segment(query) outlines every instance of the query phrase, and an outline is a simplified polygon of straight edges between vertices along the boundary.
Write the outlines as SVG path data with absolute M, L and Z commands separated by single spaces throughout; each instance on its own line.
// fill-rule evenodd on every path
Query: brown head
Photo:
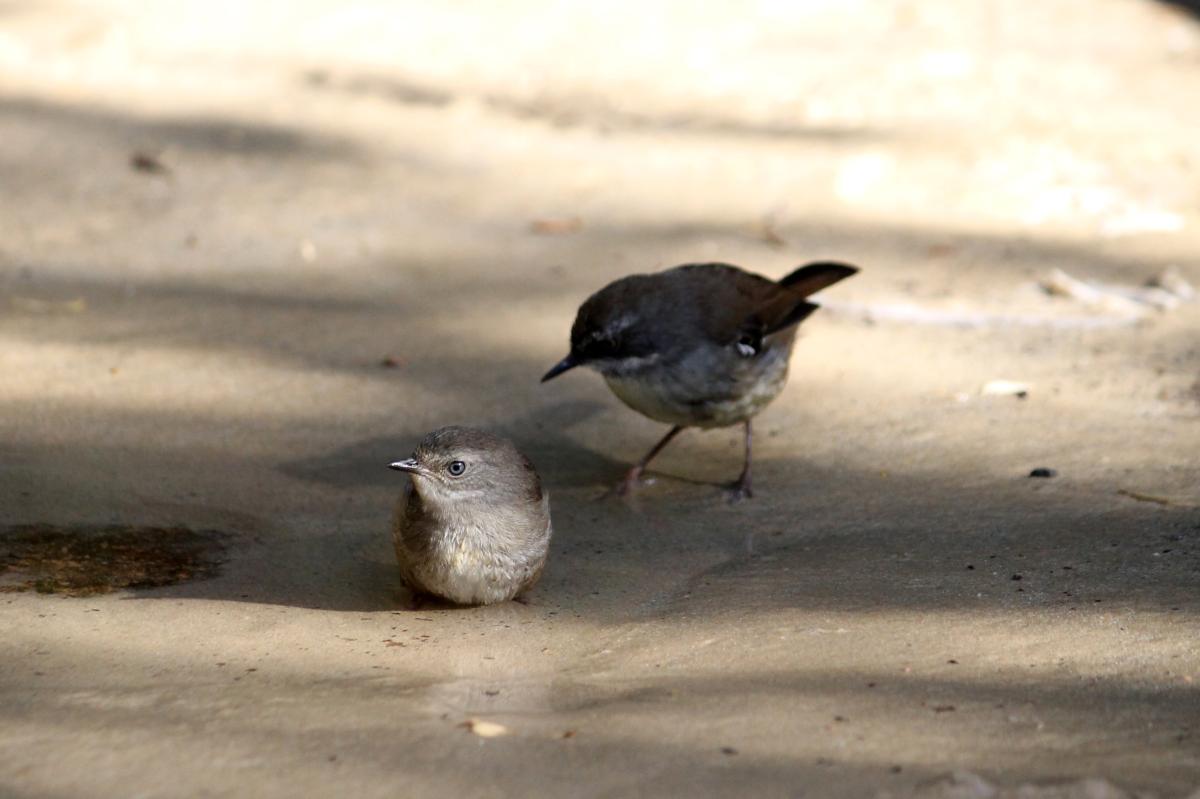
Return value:
M 542 493 L 540 479 L 531 462 L 508 439 L 477 429 L 451 425 L 432 432 L 419 443 L 410 458 L 389 464 L 389 468 L 410 474 L 414 488 L 424 500 L 438 502 L 481 502 L 486 504 L 532 502 L 541 501 Z
M 724 263 L 688 264 L 651 275 L 633 275 L 614 281 L 587 299 L 579 309 L 571 331 L 569 354 L 542 376 L 543 383 L 577 366 L 587 366 L 604 373 L 629 373 L 664 363 L 671 364 L 703 345 L 732 346 L 744 343 L 754 354 L 760 349 L 763 337 L 796 325 L 817 308 L 806 297 L 859 271 L 855 267 L 833 262 L 818 262 L 799 268 L 778 282 Z

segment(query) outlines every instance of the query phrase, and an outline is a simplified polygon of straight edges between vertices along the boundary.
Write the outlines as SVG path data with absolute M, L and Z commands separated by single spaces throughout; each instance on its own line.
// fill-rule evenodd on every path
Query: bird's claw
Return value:
M 639 467 L 633 467 L 626 475 L 615 487 L 614 490 L 619 496 L 626 497 L 630 496 L 636 492 L 638 488 L 644 485 L 652 485 L 655 481 L 653 478 L 643 477 L 643 470 Z
M 734 504 L 753 497 L 753 492 L 750 484 L 748 480 L 740 479 L 728 487 L 727 494 L 727 499 L 730 504 Z

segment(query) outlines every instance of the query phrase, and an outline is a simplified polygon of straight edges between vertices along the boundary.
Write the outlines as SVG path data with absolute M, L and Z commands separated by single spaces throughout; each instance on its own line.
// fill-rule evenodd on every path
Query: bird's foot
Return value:
M 594 502 L 602 502 L 610 499 L 615 496 L 627 501 L 636 500 L 639 488 L 656 483 L 654 478 L 641 476 L 640 473 L 635 475 L 631 472 L 619 481 L 611 485 L 595 498 Z
M 728 486 L 727 491 L 727 499 L 730 504 L 734 504 L 753 497 L 751 482 L 747 476 L 743 475 L 740 479 Z
M 655 481 L 651 478 L 643 478 L 643 467 L 639 466 L 635 466 L 629 470 L 625 476 L 614 488 L 615 493 L 623 497 L 628 497 L 636 493 L 637 489 L 643 485 L 650 485 Z

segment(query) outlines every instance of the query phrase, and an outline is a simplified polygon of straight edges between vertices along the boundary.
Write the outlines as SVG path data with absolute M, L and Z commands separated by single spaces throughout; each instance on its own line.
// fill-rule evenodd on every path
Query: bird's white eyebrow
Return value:
M 632 326 L 636 320 L 634 314 L 623 314 L 615 319 L 607 326 L 606 331 L 609 335 L 614 335 Z

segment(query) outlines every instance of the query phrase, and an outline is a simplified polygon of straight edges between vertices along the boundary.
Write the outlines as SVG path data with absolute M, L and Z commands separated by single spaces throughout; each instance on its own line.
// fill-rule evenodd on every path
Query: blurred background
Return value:
M 160 529 L 210 530 L 220 574 L 194 563 L 157 582 L 98 580 L 83 600 L 26 574 L 45 556 L 8 550 L 0 622 L 14 666 L 0 680 L 10 758 L 0 788 L 11 796 L 130 795 L 277 793 L 354 788 L 359 795 L 495 795 L 534 790 L 785 795 L 802 783 L 821 795 L 918 794 L 953 768 L 975 769 L 997 784 L 1092 777 L 1181 797 L 1200 767 L 1196 581 L 1200 564 L 1200 302 L 1200 26 L 1194 4 L 1128 0 L 880 0 L 569 4 L 532 2 L 0 0 L 0 523 L 66 534 L 129 526 L 149 559 Z M 655 463 L 660 478 L 636 509 L 595 500 L 662 432 L 581 373 L 539 387 L 537 378 L 564 354 L 576 306 L 613 278 L 694 261 L 727 261 L 774 278 L 819 257 L 856 263 L 863 272 L 825 293 L 797 348 L 790 388 L 758 421 L 755 502 L 727 509 L 710 484 L 737 476 L 737 432 L 688 433 Z M 534 606 L 403 616 L 386 530 L 398 480 L 384 469 L 428 430 L 457 421 L 511 434 L 537 463 L 554 497 L 557 541 Z M 485 747 L 460 722 L 489 717 L 512 734 Z

